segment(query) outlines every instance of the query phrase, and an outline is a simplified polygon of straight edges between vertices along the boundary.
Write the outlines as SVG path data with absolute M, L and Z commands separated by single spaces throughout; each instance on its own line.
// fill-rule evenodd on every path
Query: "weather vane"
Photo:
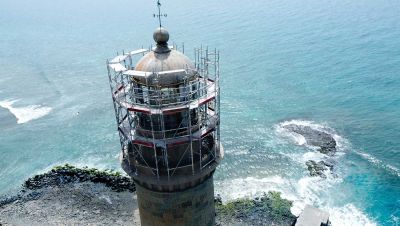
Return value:
M 161 5 L 160 0 L 157 0 L 158 14 L 153 14 L 153 17 L 158 17 L 159 21 L 159 23 L 160 29 L 162 26 L 161 17 L 167 17 L 167 14 L 162 14 L 161 11 Z

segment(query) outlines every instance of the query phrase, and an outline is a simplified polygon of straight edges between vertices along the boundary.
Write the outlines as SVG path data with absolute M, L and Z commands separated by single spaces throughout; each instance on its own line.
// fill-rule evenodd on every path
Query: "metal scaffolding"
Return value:
M 152 72 L 136 71 L 133 63 L 136 58 L 152 51 L 151 49 L 141 49 L 122 54 L 107 62 L 108 74 L 122 151 L 123 158 L 127 160 L 134 177 L 144 176 L 150 180 L 163 181 L 168 181 L 180 178 L 194 176 L 208 170 L 214 170 L 222 158 L 223 154 L 220 142 L 220 101 L 219 78 L 219 52 L 215 49 L 211 51 L 207 48 L 195 48 L 194 69 L 183 64 L 181 69 L 168 71 Z M 165 78 L 172 75 L 184 78 L 174 83 L 165 83 Z

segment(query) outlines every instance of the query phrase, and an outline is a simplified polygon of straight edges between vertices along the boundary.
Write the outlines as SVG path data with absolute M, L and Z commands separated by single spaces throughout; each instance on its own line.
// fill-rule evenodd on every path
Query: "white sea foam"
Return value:
M 330 206 L 326 202 L 323 197 L 328 197 L 330 196 L 329 192 L 331 188 L 338 184 L 342 183 L 342 179 L 331 174 L 326 174 L 326 178 L 315 177 L 311 177 L 307 176 L 302 178 L 296 182 L 292 182 L 294 193 L 295 199 L 293 199 L 293 206 L 290 211 L 295 215 L 299 215 L 306 205 L 311 205 L 319 207 L 329 212 L 330 211 L 325 208 Z
M 333 226 L 352 226 L 356 225 L 369 226 L 374 226 L 378 225 L 374 221 L 370 219 L 361 211 L 352 204 L 347 204 L 344 206 L 340 207 L 328 208 L 327 210 L 330 214 L 330 220 Z
M 216 193 L 221 195 L 223 202 L 229 201 L 241 198 L 254 198 L 270 191 L 278 191 L 282 193 L 282 197 L 293 201 L 293 205 L 290 211 L 296 216 L 298 216 L 307 204 L 317 206 L 326 211 L 330 214 L 330 219 L 333 226 L 342 226 L 359 225 L 372 226 L 377 225 L 373 220 L 369 219 L 367 215 L 357 208 L 352 203 L 348 203 L 342 206 L 330 206 L 320 198 L 326 190 L 338 183 L 342 183 L 342 179 L 330 176 L 326 179 L 315 177 L 304 177 L 297 181 L 283 178 L 279 176 L 271 176 L 273 177 L 259 178 L 251 177 L 220 181 L 215 181 L 216 185 Z
M 280 176 L 275 176 L 264 178 L 248 177 L 240 179 L 227 180 L 223 181 L 216 181 L 216 192 L 220 194 L 224 202 L 241 198 L 250 198 L 258 196 L 269 191 L 278 191 L 282 193 L 282 197 L 293 201 L 293 205 L 291 211 L 294 215 L 298 216 L 307 204 L 319 207 L 328 212 L 333 226 L 350 225 L 377 225 L 352 203 L 336 205 L 328 200 L 331 195 L 332 189 L 342 182 L 342 178 L 336 174 L 326 173 L 326 178 L 314 177 L 305 176 L 299 179 L 287 179 Z M 319 161 L 331 158 L 315 150 L 317 148 L 306 144 L 306 139 L 300 135 L 284 128 L 285 125 L 294 124 L 298 125 L 309 126 L 313 129 L 330 134 L 336 140 L 338 151 L 334 158 L 338 158 L 344 154 L 344 151 L 350 148 L 349 142 L 328 126 L 310 121 L 298 120 L 292 120 L 281 123 L 275 127 L 275 131 L 279 137 L 283 137 L 288 139 L 297 145 L 305 146 L 311 150 L 304 152 L 283 153 L 294 161 L 302 165 L 309 160 Z
M 16 107 L 12 106 L 19 100 L 6 100 L 0 102 L 0 107 L 2 107 L 8 109 L 17 119 L 17 123 L 20 124 L 28 122 L 32 120 L 40 118 L 48 114 L 49 114 L 52 109 L 52 108 L 48 107 L 44 107 L 40 105 L 31 105 L 23 107 Z
M 365 153 L 361 151 L 354 150 L 354 153 L 358 154 L 360 156 L 364 159 L 368 161 L 374 165 L 380 168 L 382 168 L 393 174 L 398 176 L 399 178 L 400 176 L 400 169 L 397 168 L 389 164 L 385 164 L 385 163 L 369 154 Z
M 307 144 L 306 139 L 301 135 L 300 134 L 289 131 L 287 129 L 283 128 L 283 125 L 280 125 L 276 127 L 276 131 L 282 136 L 287 138 L 291 140 L 296 144 L 302 146 Z
M 225 201 L 234 200 L 240 198 L 249 198 L 259 196 L 267 192 L 272 190 L 277 191 L 284 192 L 282 189 L 288 188 L 288 181 L 279 176 L 272 176 L 274 177 L 261 178 L 257 178 L 251 177 L 234 179 L 232 180 L 216 181 L 216 193 L 221 195 L 221 198 Z

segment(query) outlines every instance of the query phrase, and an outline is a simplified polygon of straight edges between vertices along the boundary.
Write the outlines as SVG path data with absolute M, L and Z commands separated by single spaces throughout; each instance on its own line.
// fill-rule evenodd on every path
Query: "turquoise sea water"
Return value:
M 168 16 L 164 24 L 177 44 L 185 42 L 186 53 L 192 56 L 190 50 L 202 44 L 221 50 L 222 138 L 227 156 L 215 175 L 216 190 L 225 200 L 254 196 L 268 190 L 279 190 L 286 197 L 295 201 L 292 211 L 297 214 L 305 204 L 313 204 L 330 212 L 333 225 L 396 225 L 400 223 L 400 0 L 362 0 L 358 1 L 342 0 L 265 1 L 257 0 L 245 2 L 237 0 L 201 1 L 170 0 L 162 5 Z M 1 0 L 0 8 L 0 195 L 15 190 L 28 177 L 58 164 L 69 163 L 106 168 L 120 169 L 118 162 L 119 144 L 106 71 L 105 61 L 123 50 L 131 50 L 152 44 L 152 32 L 158 22 L 151 16 L 156 10 L 154 2 L 139 0 L 94 1 L 86 0 L 43 0 Z M 333 134 L 340 147 L 336 156 L 334 174 L 325 179 L 308 177 L 304 161 L 324 158 L 297 137 L 283 130 L 281 125 L 290 122 L 307 125 Z

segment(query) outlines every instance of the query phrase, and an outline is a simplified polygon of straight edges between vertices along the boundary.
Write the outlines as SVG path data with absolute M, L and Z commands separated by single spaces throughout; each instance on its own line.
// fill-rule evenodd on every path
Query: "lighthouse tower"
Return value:
M 213 174 L 223 157 L 223 150 L 220 142 L 219 83 L 219 53 L 215 50 L 211 51 L 205 48 L 195 49 L 195 57 L 193 61 L 173 47 L 168 45 L 169 37 L 168 31 L 160 26 L 155 30 L 153 37 L 156 44 L 154 48 L 136 50 L 122 54 L 107 62 L 108 72 L 121 146 L 121 166 L 132 178 L 136 185 L 140 217 L 142 226 L 215 225 Z

